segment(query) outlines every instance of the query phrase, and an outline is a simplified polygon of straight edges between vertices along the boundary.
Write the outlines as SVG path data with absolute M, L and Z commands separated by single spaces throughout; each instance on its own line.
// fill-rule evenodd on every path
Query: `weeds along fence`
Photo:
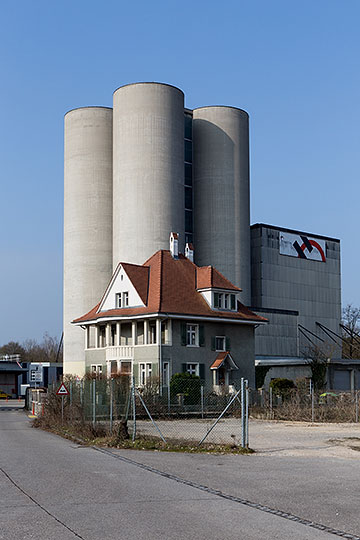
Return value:
M 326 392 L 327 391 L 316 392 L 312 389 L 305 391 L 301 389 L 292 389 L 287 391 L 282 394 L 274 394 L 270 388 L 268 391 L 262 390 L 251 390 L 249 395 L 250 405 L 250 415 L 254 418 L 279 420 L 294 421 L 327 422 L 359 422 L 359 409 L 360 391 L 347 392 L 334 390 Z
M 241 380 L 232 393 L 227 392 L 215 393 L 205 388 L 199 379 L 190 382 L 184 393 L 168 387 L 159 388 L 157 381 L 149 381 L 143 388 L 136 388 L 132 383 L 132 378 L 125 376 L 120 376 L 112 379 L 102 378 L 85 378 L 81 380 L 67 380 L 65 383 L 70 395 L 63 398 L 56 395 L 56 384 L 49 388 L 45 404 L 43 421 L 58 422 L 85 427 L 93 433 L 118 434 L 120 430 L 134 440 L 139 437 L 146 438 L 159 438 L 166 442 L 174 442 L 188 444 L 197 444 L 208 443 L 248 447 L 248 418 L 249 390 L 246 381 Z
M 132 378 L 123 375 L 112 379 L 102 378 L 86 378 L 79 380 L 65 380 L 70 395 L 64 398 L 64 408 L 61 407 L 62 398 L 56 395 L 56 385 L 49 389 L 43 409 L 43 420 L 50 423 L 59 422 L 78 427 L 78 431 L 92 436 L 103 435 L 130 437 L 133 441 L 137 438 L 155 438 L 170 442 L 199 445 L 205 443 L 247 447 L 249 443 L 249 416 L 258 419 L 318 422 L 359 422 L 359 392 L 329 392 L 317 393 L 313 391 L 289 390 L 280 395 L 270 391 L 249 389 L 245 380 L 238 381 L 231 389 L 225 388 L 221 392 L 206 388 L 199 379 L 187 386 L 185 391 L 179 392 L 177 387 L 160 387 L 156 380 L 149 381 L 144 387 L 138 388 L 132 384 Z

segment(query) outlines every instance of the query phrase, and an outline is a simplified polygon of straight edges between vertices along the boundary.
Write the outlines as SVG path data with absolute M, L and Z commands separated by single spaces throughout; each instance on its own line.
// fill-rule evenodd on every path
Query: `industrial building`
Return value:
M 250 225 L 249 176 L 249 115 L 241 109 L 230 106 L 207 106 L 192 110 L 185 108 L 183 91 L 170 85 L 158 83 L 136 83 L 120 87 L 113 94 L 113 108 L 85 107 L 69 111 L 65 116 L 64 205 L 64 372 L 82 375 L 85 370 L 85 346 L 83 330 L 70 322 L 91 310 L 98 303 L 120 261 L 140 266 L 158 250 L 168 250 L 169 235 L 171 231 L 178 233 L 179 251 L 184 253 L 186 243 L 194 244 L 194 262 L 200 267 L 211 265 L 240 290 L 238 299 L 241 303 L 269 320 L 269 324 L 256 329 L 255 348 L 257 363 L 267 361 L 284 367 L 292 362 L 304 362 L 306 346 L 313 340 L 318 343 L 332 342 L 324 328 L 338 333 L 341 315 L 340 292 L 340 244 L 338 240 L 262 224 Z M 331 358 L 341 358 L 341 347 L 332 346 Z

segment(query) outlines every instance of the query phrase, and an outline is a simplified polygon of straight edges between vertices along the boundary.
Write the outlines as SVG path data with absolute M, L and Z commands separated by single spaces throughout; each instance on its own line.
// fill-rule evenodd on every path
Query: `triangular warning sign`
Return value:
M 58 389 L 56 393 L 56 395 L 60 395 L 62 396 L 69 395 L 69 392 L 64 383 L 62 383 Z

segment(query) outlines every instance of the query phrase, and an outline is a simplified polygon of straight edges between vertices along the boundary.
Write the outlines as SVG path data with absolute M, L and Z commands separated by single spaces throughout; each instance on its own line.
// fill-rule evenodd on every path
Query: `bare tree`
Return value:
M 51 336 L 46 332 L 41 343 L 39 343 L 33 339 L 28 339 L 21 345 L 16 342 L 10 342 L 0 347 L 0 356 L 7 355 L 19 354 L 21 362 L 62 362 L 62 340 Z
M 7 355 L 15 355 L 19 354 L 21 360 L 24 360 L 25 352 L 24 348 L 17 342 L 12 341 L 5 344 L 0 347 L 0 356 Z
M 343 310 L 342 319 L 343 349 L 344 355 L 350 358 L 360 358 L 360 308 L 356 308 L 351 305 L 353 304 L 348 304 Z
M 332 356 L 334 352 L 334 346 L 325 343 L 320 347 L 316 345 L 311 345 L 302 353 L 307 360 L 307 364 L 310 366 L 312 374 L 312 379 L 315 391 L 319 391 L 324 389 L 326 385 L 327 365 L 329 360 Z

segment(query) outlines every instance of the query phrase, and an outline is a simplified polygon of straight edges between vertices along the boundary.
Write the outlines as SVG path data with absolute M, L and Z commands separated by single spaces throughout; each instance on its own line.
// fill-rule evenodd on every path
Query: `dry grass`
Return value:
M 290 391 L 281 398 L 274 396 L 274 405 L 271 411 L 267 401 L 266 406 L 255 405 L 250 408 L 251 414 L 254 418 L 293 421 L 312 421 L 312 410 L 311 397 L 307 394 L 296 390 Z M 333 396 L 322 397 L 318 394 L 314 396 L 314 405 L 313 409 L 314 417 L 314 422 L 339 423 L 355 422 L 356 418 L 356 412 L 355 395 L 343 392 Z

